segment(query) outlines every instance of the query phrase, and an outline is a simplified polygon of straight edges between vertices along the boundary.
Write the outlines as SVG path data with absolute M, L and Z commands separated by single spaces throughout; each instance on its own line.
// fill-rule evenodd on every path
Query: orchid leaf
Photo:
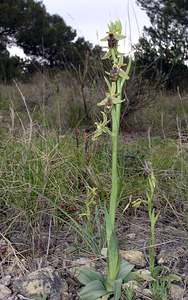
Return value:
M 131 274 L 132 276 L 132 280 L 139 281 L 152 282 L 157 280 L 153 277 L 152 276 L 151 274 L 144 274 L 136 272 L 132 272 Z
M 106 233 L 107 247 L 109 247 L 110 239 L 112 234 L 113 228 L 113 227 L 109 213 L 106 211 L 105 212 L 105 217 L 106 229 Z
M 163 276 L 163 280 L 167 282 L 172 282 L 176 281 L 177 282 L 181 282 L 182 281 L 182 277 L 178 276 L 180 275 L 174 274 L 168 274 L 170 275 Z
M 79 282 L 83 284 L 83 285 L 87 285 L 90 281 L 91 282 L 95 280 L 99 280 L 102 281 L 103 279 L 102 275 L 99 273 L 86 266 L 83 266 L 79 267 L 71 268 L 71 270 L 76 278 L 80 281 Z
M 109 293 L 105 288 L 101 281 L 99 280 L 95 280 L 91 282 L 90 282 L 81 290 L 80 295 L 80 299 L 83 300 L 96 300 L 101 298 L 102 296 L 106 295 L 110 294 Z
M 153 273 L 151 273 L 154 278 L 158 278 L 156 277 L 164 270 L 168 271 L 169 273 L 170 269 L 166 266 L 162 265 L 160 266 L 158 266 L 154 267 L 153 271 L 151 272 Z
M 119 278 L 123 279 L 128 276 L 129 273 L 133 270 L 134 266 L 135 265 L 131 264 L 128 262 L 124 260 L 121 260 L 119 272 L 117 276 L 117 278 Z
M 108 262 L 108 278 L 112 280 L 114 280 L 116 279 L 119 272 L 120 264 L 120 259 L 119 248 L 118 241 L 114 232 L 115 231 L 112 231 L 109 243 L 108 252 L 107 251 L 108 257 L 107 256 Z
M 120 278 L 116 280 L 115 281 L 114 296 L 114 300 L 119 300 L 121 298 L 122 290 L 122 279 Z

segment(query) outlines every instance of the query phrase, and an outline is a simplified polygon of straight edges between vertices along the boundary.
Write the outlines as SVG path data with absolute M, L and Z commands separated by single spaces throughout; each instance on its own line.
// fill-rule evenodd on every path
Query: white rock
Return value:
M 4 285 L 2 284 L 0 284 L 0 300 L 7 300 L 8 298 L 11 294 L 12 293 L 10 289 Z
M 101 255 L 105 257 L 106 259 L 107 255 L 107 248 L 102 248 L 101 251 Z
M 9 286 L 11 281 L 11 276 L 9 275 L 7 275 L 3 277 L 0 279 L 0 284 L 7 286 Z
M 136 238 L 136 234 L 134 233 L 130 233 L 126 235 L 127 238 L 131 240 L 135 239 Z

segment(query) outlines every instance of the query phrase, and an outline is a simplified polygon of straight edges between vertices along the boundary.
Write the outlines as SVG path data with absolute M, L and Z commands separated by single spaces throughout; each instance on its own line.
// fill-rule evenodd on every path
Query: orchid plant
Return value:
M 118 243 L 115 232 L 115 220 L 117 207 L 118 193 L 118 162 L 117 158 L 118 150 L 118 141 L 120 122 L 120 118 L 121 104 L 126 100 L 122 97 L 125 81 L 129 79 L 129 75 L 131 64 L 131 58 L 127 66 L 124 62 L 124 54 L 119 51 L 118 41 L 126 38 L 122 34 L 122 26 L 120 21 L 112 22 L 108 25 L 109 30 L 106 37 L 101 40 L 108 42 L 107 53 L 101 58 L 110 60 L 112 64 L 110 72 L 106 72 L 106 76 L 104 77 L 108 91 L 107 91 L 103 100 L 98 103 L 98 106 L 103 107 L 102 113 L 102 121 L 96 122 L 96 129 L 93 135 L 93 141 L 97 140 L 104 133 L 110 136 L 112 144 L 112 186 L 111 190 L 110 203 L 109 207 L 105 206 L 106 241 L 107 251 L 107 278 L 87 267 L 74 268 L 75 275 L 81 283 L 86 286 L 80 291 L 80 298 L 84 300 L 107 299 L 113 299 L 117 300 L 121 298 L 123 282 L 127 282 L 134 265 L 128 263 L 120 258 Z M 110 130 L 109 126 L 110 120 L 112 125 Z

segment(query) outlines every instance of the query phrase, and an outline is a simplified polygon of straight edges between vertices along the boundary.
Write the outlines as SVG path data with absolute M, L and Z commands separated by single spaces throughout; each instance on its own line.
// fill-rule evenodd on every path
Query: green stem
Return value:
M 155 223 L 151 221 L 151 246 L 150 244 L 151 249 L 150 247 L 149 260 L 150 270 L 151 274 L 153 273 L 154 269 L 155 252 L 155 247 L 154 249 L 155 241 Z
M 118 160 L 117 154 L 118 152 L 118 142 L 119 128 L 120 118 L 121 104 L 117 104 L 113 106 L 112 113 L 112 185 L 110 201 L 110 216 L 113 228 L 114 228 L 115 224 L 115 219 L 117 203 L 118 191 Z M 122 87 L 123 87 L 121 78 L 119 78 L 117 82 L 117 93 L 119 94 L 118 98 L 122 99 Z
M 118 163 L 117 159 L 118 147 L 118 140 L 119 132 L 120 118 L 121 104 L 118 104 L 114 105 L 111 113 L 112 115 L 112 184 L 110 202 L 110 209 L 109 211 L 113 229 L 115 226 L 115 218 L 117 205 L 118 191 Z M 119 77 L 117 81 L 117 93 L 119 94 L 118 98 L 122 100 L 122 92 L 125 81 L 125 79 Z M 132 61 L 130 57 L 129 61 L 126 72 L 127 72 L 127 76 L 129 74 L 131 66 Z
M 114 228 L 115 222 L 115 215 L 117 202 L 118 188 L 118 177 L 117 162 L 117 158 L 118 140 L 118 133 L 119 129 L 118 127 L 117 116 L 116 107 L 113 107 L 112 114 L 112 184 L 110 202 L 110 216 L 113 228 Z

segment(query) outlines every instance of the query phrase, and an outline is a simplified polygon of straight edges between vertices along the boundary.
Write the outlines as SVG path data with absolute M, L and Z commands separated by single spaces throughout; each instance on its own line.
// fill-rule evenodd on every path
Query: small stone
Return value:
M 51 267 L 48 267 L 41 269 L 31 273 L 24 278 L 22 279 L 15 280 L 13 287 L 15 292 L 18 292 L 25 297 L 27 297 L 31 300 L 36 300 L 40 295 L 44 295 L 48 297 L 48 299 L 53 300 L 59 300 L 61 299 L 61 295 L 62 293 L 67 291 L 68 287 L 66 281 L 62 278 L 60 276 L 57 271 L 56 271 Z
M 127 234 L 126 237 L 131 240 L 134 240 L 136 238 L 136 234 L 134 233 L 129 233 L 131 234 Z
M 142 297 L 143 300 L 150 299 L 152 299 L 152 294 L 150 290 L 145 288 L 144 290 L 143 286 L 138 282 L 133 280 L 128 282 L 124 284 L 123 283 L 123 288 L 129 288 L 134 292 L 137 297 Z M 139 299 L 141 298 L 137 298 L 135 299 Z
M 123 284 L 123 288 L 129 288 L 135 292 L 136 293 L 140 293 L 142 292 L 142 288 L 140 284 L 136 281 L 135 280 L 132 280 L 128 281 L 129 282 Z
M 166 263 L 168 263 L 170 261 L 171 257 L 169 257 L 169 251 L 163 250 L 161 250 L 157 257 L 157 261 L 159 265 Z
M 152 282 L 156 280 L 152 277 L 152 276 L 150 271 L 146 269 L 138 269 L 140 270 L 136 270 L 135 273 L 138 274 L 139 277 L 146 282 Z
M 171 284 L 170 291 L 171 299 L 173 300 L 177 300 L 182 299 L 185 291 L 184 288 L 181 287 L 175 284 Z
M 0 300 L 7 300 L 8 298 L 11 294 L 12 293 L 10 289 L 4 285 L 2 284 L 0 284 Z
M 123 258 L 129 262 L 137 266 L 141 267 L 145 267 L 147 263 L 144 257 L 144 254 L 140 251 L 131 250 L 127 251 L 120 250 L 120 254 L 122 258 Z
M 11 276 L 9 275 L 7 275 L 3 277 L 0 279 L 0 284 L 4 285 L 8 287 L 10 284 L 11 280 Z
M 95 267 L 95 264 L 91 259 L 87 258 L 83 258 L 85 257 L 77 259 L 72 262 L 72 265 L 77 266 L 81 266 L 83 265 L 89 267 Z
M 144 288 L 146 289 L 143 289 L 142 294 L 147 297 L 152 297 L 152 292 L 148 289 Z
M 101 255 L 106 258 L 107 256 L 107 248 L 102 248 L 101 251 Z
M 70 300 L 71 298 L 69 297 L 71 297 L 69 293 L 65 293 L 61 295 L 61 300 Z

